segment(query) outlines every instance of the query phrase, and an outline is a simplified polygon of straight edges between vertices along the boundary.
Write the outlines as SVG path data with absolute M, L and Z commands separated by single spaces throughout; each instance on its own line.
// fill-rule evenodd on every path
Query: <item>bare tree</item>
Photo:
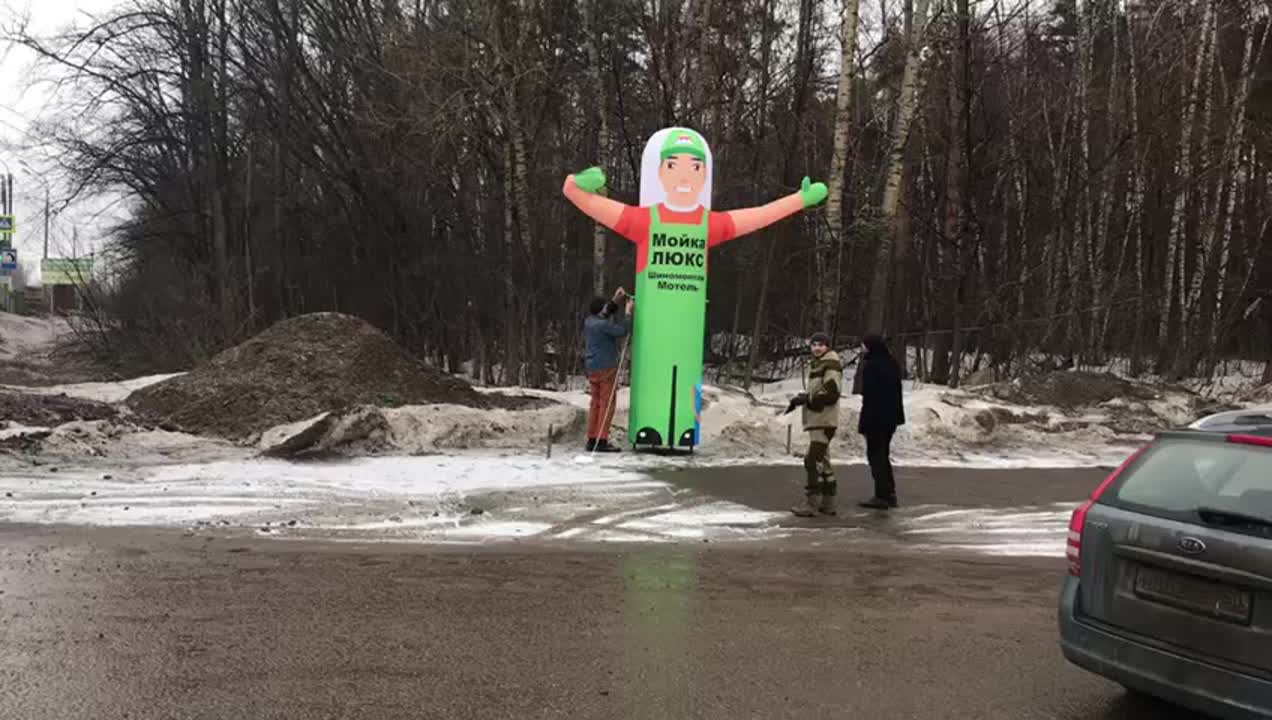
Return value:
M 820 235 L 816 256 L 817 268 L 818 316 L 820 326 L 829 329 L 835 328 L 836 306 L 839 298 L 838 287 L 842 281 L 838 265 L 831 267 L 831 257 L 839 257 L 844 239 L 844 208 L 843 204 L 849 146 L 849 132 L 854 118 L 852 93 L 856 79 L 856 61 L 859 13 L 859 0 L 840 0 L 840 64 L 838 79 L 826 214 L 827 232 Z
M 562 176 L 593 163 L 605 164 L 614 197 L 636 199 L 641 145 L 660 126 L 691 123 L 708 134 L 716 151 L 715 205 L 726 208 L 752 204 L 829 169 L 830 207 L 712 252 L 709 315 L 714 360 L 737 363 L 743 384 L 790 371 L 792 339 L 817 328 L 877 328 L 920 348 L 920 368 L 931 379 L 958 384 L 973 367 L 1014 374 L 1110 362 L 1183 374 L 1216 372 L 1222 358 L 1265 359 L 1272 340 L 1265 307 L 1272 260 L 1263 250 L 1272 215 L 1272 132 L 1259 118 L 1269 20 L 1264 3 L 916 1 L 881 8 L 880 43 L 864 48 L 857 1 L 785 0 L 569 0 L 550 5 L 526 0 L 326 3 L 315 0 L 127 0 L 90 27 L 44 39 L 11 27 L 6 35 L 70 74 L 59 86 L 60 113 L 40 130 L 77 192 L 123 191 L 132 214 L 111 236 L 119 283 L 95 302 L 101 346 L 135 372 L 186 367 L 286 316 L 322 310 L 356 313 L 437 365 L 503 384 L 565 382 L 580 371 L 579 299 L 632 276 L 636 257 L 558 201 Z M 841 66 L 825 77 L 823 58 L 838 36 Z
M 1176 178 L 1182 186 L 1176 192 L 1171 215 L 1164 273 L 1165 291 L 1160 310 L 1158 341 L 1161 351 L 1159 367 L 1165 371 L 1174 356 L 1171 347 L 1172 318 L 1177 307 L 1183 314 L 1183 324 L 1187 326 L 1187 310 L 1183 291 L 1185 268 L 1185 219 L 1193 194 L 1190 186 L 1196 180 L 1193 176 L 1193 132 L 1198 113 L 1198 103 L 1208 102 L 1210 91 L 1210 68 L 1213 61 L 1217 16 L 1215 3 L 1203 3 L 1203 14 L 1197 41 L 1198 49 L 1196 62 L 1185 100 L 1185 114 L 1180 133 Z
M 584 11 L 586 19 L 585 42 L 594 94 L 595 111 L 597 126 L 597 161 L 604 165 L 608 159 L 609 145 L 609 132 L 605 82 L 601 65 L 601 55 L 599 50 L 602 40 L 602 35 L 598 18 L 599 7 L 602 0 L 584 0 Z M 606 235 L 605 228 L 599 224 L 593 224 L 592 290 L 595 295 L 602 296 L 606 293 L 605 271 L 606 251 Z
M 879 329 L 883 328 L 893 263 L 893 251 L 901 190 L 902 165 L 905 160 L 905 150 L 918 104 L 927 29 L 928 0 L 913 0 L 912 16 L 905 37 L 906 56 L 901 84 L 897 97 L 896 119 L 892 131 L 885 173 L 884 192 L 881 205 L 881 213 L 888 225 L 875 252 L 874 271 L 870 283 L 868 326 Z

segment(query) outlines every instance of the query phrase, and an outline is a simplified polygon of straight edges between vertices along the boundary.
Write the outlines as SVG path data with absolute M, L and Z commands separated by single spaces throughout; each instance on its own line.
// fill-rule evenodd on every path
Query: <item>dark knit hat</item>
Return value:
M 887 351 L 887 347 L 885 339 L 880 334 L 869 334 L 864 337 L 862 342 L 866 349 L 872 352 Z
M 810 344 L 824 344 L 828 346 L 831 344 L 830 338 L 825 332 L 814 332 L 810 338 Z

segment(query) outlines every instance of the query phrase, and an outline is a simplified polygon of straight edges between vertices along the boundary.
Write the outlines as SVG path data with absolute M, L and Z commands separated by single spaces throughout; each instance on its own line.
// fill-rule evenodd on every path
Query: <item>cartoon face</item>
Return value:
M 699 196 L 705 184 L 707 170 L 705 162 L 690 154 L 671 155 L 661 162 L 658 171 L 659 180 L 667 196 L 667 202 L 672 205 L 684 207 L 695 207 L 700 204 Z

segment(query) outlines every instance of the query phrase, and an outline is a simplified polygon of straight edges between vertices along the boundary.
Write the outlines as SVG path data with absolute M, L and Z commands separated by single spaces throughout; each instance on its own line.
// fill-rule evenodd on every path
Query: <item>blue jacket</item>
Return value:
M 585 345 L 584 361 L 586 371 L 590 372 L 618 367 L 619 361 L 619 338 L 625 337 L 631 330 L 632 320 L 624 314 L 621 307 L 616 310 L 611 319 L 598 315 L 590 315 L 585 319 L 583 330 Z

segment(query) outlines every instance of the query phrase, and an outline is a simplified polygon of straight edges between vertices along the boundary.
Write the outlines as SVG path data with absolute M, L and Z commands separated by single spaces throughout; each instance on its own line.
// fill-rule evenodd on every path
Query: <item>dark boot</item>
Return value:
M 887 510 L 899 507 L 896 498 L 885 498 L 873 497 L 857 504 L 861 507 L 868 509 L 883 510 Z
M 830 516 L 835 516 L 837 513 L 836 503 L 837 487 L 836 481 L 823 481 L 820 486 L 821 491 L 818 512 L 823 515 Z
M 588 438 L 585 447 L 585 451 L 590 452 L 594 451 L 596 447 L 597 441 L 595 438 Z
M 611 444 L 608 439 L 601 439 L 596 442 L 595 452 L 614 453 L 622 452 L 620 448 Z

